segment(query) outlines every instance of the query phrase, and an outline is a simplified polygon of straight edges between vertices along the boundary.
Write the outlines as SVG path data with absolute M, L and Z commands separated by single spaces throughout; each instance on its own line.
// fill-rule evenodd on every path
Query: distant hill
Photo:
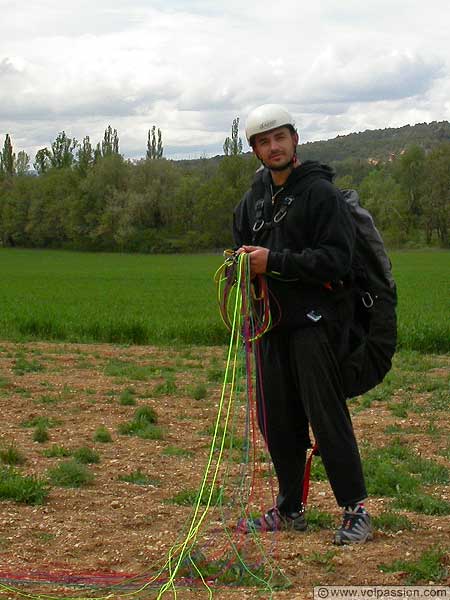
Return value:
M 442 142 L 450 142 L 450 123 L 446 121 L 438 122 L 434 121 L 428 124 L 424 123 L 403 126 L 399 128 L 388 128 L 348 134 L 324 141 L 308 142 L 299 146 L 299 155 L 302 160 L 312 159 L 327 163 L 352 159 L 366 160 L 370 159 L 386 161 L 394 155 L 398 155 L 410 145 L 419 145 L 427 151 Z
M 333 163 L 351 159 L 367 161 L 371 158 L 375 161 L 387 161 L 395 155 L 399 155 L 403 150 L 412 145 L 419 145 L 427 151 L 442 142 L 450 142 L 450 123 L 446 121 L 423 123 L 412 125 L 407 125 L 397 128 L 390 128 L 371 130 L 339 136 L 328 140 L 304 143 L 299 145 L 299 155 L 302 160 L 316 160 L 327 163 Z M 222 154 L 206 159 L 196 159 L 177 161 L 187 167 L 192 166 L 197 167 L 200 162 L 216 164 L 223 158 Z M 243 156 L 251 156 L 250 152 Z

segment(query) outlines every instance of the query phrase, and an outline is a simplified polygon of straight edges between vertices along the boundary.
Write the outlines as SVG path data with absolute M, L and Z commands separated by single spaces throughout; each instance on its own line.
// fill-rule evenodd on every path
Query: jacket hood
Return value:
M 316 161 L 307 160 L 301 163 L 299 167 L 295 168 L 290 174 L 284 186 L 284 187 L 288 187 L 290 184 L 299 182 L 301 180 L 310 182 L 315 179 L 324 179 L 332 182 L 336 172 L 329 166 Z M 272 182 L 270 171 L 268 168 L 264 168 L 256 172 L 254 183 L 255 184 L 262 182 L 265 186 L 269 187 Z

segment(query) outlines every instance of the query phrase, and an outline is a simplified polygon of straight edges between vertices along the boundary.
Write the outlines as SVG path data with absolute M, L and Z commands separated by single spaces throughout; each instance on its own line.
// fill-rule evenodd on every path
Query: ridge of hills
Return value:
M 440 143 L 450 142 L 450 122 L 445 120 L 426 123 L 420 123 L 413 125 L 405 125 L 401 127 L 370 130 L 341 135 L 331 139 L 304 143 L 299 145 L 298 149 L 301 160 L 316 160 L 327 163 L 338 162 L 348 160 L 358 160 L 366 162 L 380 162 L 392 160 L 409 146 L 418 145 L 429 151 Z M 206 161 L 218 162 L 223 159 L 224 155 L 217 155 L 207 159 L 188 159 L 177 161 L 187 166 L 193 166 L 201 161 Z M 246 152 L 244 156 L 251 156 L 252 152 Z

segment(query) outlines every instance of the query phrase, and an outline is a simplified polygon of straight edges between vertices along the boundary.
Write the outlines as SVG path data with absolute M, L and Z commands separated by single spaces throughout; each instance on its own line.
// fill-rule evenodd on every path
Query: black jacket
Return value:
M 293 171 L 272 204 L 271 176 L 268 168 L 258 172 L 251 187 L 235 209 L 233 229 L 236 246 L 247 245 L 259 245 L 270 249 L 267 271 L 269 286 L 281 309 L 281 314 L 277 316 L 282 326 L 301 326 L 313 322 L 307 315 L 312 311 L 322 316 L 324 321 L 333 322 L 336 326 L 349 318 L 350 303 L 344 299 L 349 295 L 344 293 L 346 280 L 350 274 L 355 236 L 355 229 L 351 216 L 339 190 L 332 184 L 333 172 L 331 168 L 318 162 L 306 161 Z M 288 202 L 292 201 L 281 221 L 275 225 L 273 218 Z M 254 223 L 262 218 L 266 224 L 256 234 L 253 230 Z M 264 208 L 258 211 L 256 207 L 259 199 Z

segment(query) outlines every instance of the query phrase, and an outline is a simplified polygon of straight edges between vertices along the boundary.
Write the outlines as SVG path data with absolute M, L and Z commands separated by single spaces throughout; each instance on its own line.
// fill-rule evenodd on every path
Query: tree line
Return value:
M 164 159 L 161 131 L 154 126 L 148 133 L 146 158 L 138 161 L 127 160 L 120 154 L 118 132 L 109 125 L 102 140 L 94 148 L 87 136 L 80 143 L 61 132 L 50 147 L 38 150 L 34 163 L 37 176 L 29 173 L 29 157 L 23 152 L 14 153 L 12 141 L 7 134 L 0 156 L 0 245 L 9 246 L 106 251 L 149 252 L 194 252 L 232 246 L 231 225 L 232 210 L 247 189 L 259 164 L 253 156 L 243 154 L 239 130 L 239 119 L 234 119 L 230 137 L 224 141 L 224 155 L 220 160 L 174 161 Z M 336 183 L 341 187 L 353 187 L 359 190 L 363 205 L 370 211 L 389 246 L 438 245 L 449 248 L 450 190 L 450 143 L 444 142 L 427 151 L 419 145 L 412 145 L 394 160 L 384 162 L 350 158 L 332 163 L 338 173 Z

